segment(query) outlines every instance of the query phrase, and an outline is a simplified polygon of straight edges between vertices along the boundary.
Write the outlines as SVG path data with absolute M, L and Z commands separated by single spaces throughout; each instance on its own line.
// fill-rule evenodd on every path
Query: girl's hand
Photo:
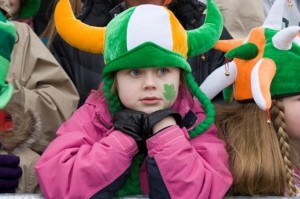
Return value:
M 177 112 L 171 109 L 172 108 L 169 108 L 161 110 L 151 113 L 149 116 L 149 126 L 151 130 L 152 135 L 156 134 L 156 133 L 165 128 L 169 126 L 176 125 L 176 124 L 180 125 L 182 120 L 182 119 L 181 115 Z

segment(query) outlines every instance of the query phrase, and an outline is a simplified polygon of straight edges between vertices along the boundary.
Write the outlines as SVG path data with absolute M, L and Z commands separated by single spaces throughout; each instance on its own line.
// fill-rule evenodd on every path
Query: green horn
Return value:
M 241 59 L 248 60 L 255 58 L 258 54 L 258 48 L 255 44 L 251 43 L 246 43 L 242 45 L 233 49 L 225 54 L 225 57 L 229 59 L 237 58 Z
M 187 31 L 188 39 L 188 56 L 195 56 L 203 53 L 207 51 L 212 48 L 220 37 L 223 29 L 223 18 L 221 13 L 219 9 L 215 3 L 211 0 L 207 0 L 207 12 L 205 20 L 203 25 L 202 26 L 198 28 L 193 30 Z

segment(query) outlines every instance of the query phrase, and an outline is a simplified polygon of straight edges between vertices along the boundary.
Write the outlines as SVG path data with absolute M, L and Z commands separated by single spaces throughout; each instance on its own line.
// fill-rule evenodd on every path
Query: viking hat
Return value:
M 221 91 L 228 86 L 233 85 L 233 97 L 238 101 L 254 101 L 262 110 L 269 111 L 273 99 L 288 96 L 300 94 L 300 39 L 300 26 L 292 26 L 287 28 L 281 29 L 283 11 L 283 7 L 288 6 L 286 0 L 277 0 L 273 5 L 263 25 L 260 27 L 253 28 L 246 39 L 217 41 L 215 48 L 226 52 L 225 56 L 233 61 L 222 66 L 213 72 L 203 83 L 200 88 L 206 93 L 209 98 L 213 98 Z
M 204 25 L 197 29 L 188 31 L 183 28 L 172 12 L 165 7 L 161 6 L 146 4 L 130 8 L 118 15 L 105 27 L 94 27 L 84 24 L 75 18 L 70 5 L 69 0 L 60 0 L 57 5 L 55 11 L 55 21 L 58 33 L 71 45 L 85 51 L 95 53 L 103 54 L 106 65 L 103 70 L 103 86 L 106 99 L 112 114 L 116 113 L 122 106 L 117 93 L 111 94 L 111 89 L 113 84 L 115 71 L 132 68 L 160 67 L 167 66 L 178 67 L 184 71 L 186 81 L 190 90 L 198 99 L 202 104 L 207 114 L 205 119 L 189 134 L 193 137 L 201 133 L 209 127 L 214 119 L 214 108 L 210 101 L 202 92 L 197 85 L 191 72 L 191 68 L 186 59 L 190 56 L 198 55 L 207 51 L 214 46 L 216 41 L 219 39 L 223 26 L 223 22 L 221 14 L 219 10 L 212 0 L 208 0 L 207 13 Z

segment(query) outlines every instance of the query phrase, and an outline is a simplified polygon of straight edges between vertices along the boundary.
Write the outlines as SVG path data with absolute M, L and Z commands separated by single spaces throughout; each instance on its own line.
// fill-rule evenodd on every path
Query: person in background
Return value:
M 50 141 L 55 137 L 55 133 L 61 123 L 68 119 L 77 106 L 78 100 L 78 94 L 74 86 L 66 74 L 47 48 L 43 44 L 30 27 L 24 23 L 13 21 L 7 21 L 6 17 L 9 17 L 10 9 L 10 2 L 7 0 L 0 1 L 1 15 L 0 31 L 2 31 L 1 38 L 0 52 L 1 76 L 0 88 L 1 92 L 0 107 L 0 143 L 1 147 L 0 154 L 0 192 L 3 193 L 15 192 L 20 193 L 34 193 L 39 191 L 39 189 L 34 168 L 35 163 Z M 29 16 L 35 12 L 29 9 L 21 11 Z M 29 7 L 23 7 L 24 10 Z
M 35 166 L 37 172 L 42 191 L 46 198 L 110 198 L 129 195 L 146 194 L 155 199 L 164 198 L 223 198 L 231 184 L 232 179 L 228 167 L 227 156 L 224 144 L 217 136 L 217 132 L 213 123 L 214 119 L 214 106 L 200 90 L 191 73 L 192 69 L 185 59 L 189 56 L 200 54 L 211 48 L 220 36 L 223 28 L 221 15 L 217 7 L 211 0 L 208 4 L 208 11 L 203 28 L 198 28 L 192 31 L 186 31 L 171 11 L 160 5 L 145 4 L 127 9 L 110 21 L 106 27 L 91 27 L 77 20 L 71 11 L 69 0 L 60 0 L 56 7 L 55 18 L 58 31 L 65 40 L 75 47 L 94 53 L 104 53 L 105 65 L 102 74 L 103 81 L 98 90 L 92 92 L 84 104 L 73 115 L 70 119 L 61 126 L 57 133 L 57 137 L 47 148 Z M 65 26 L 77 27 L 72 32 L 66 31 Z M 73 34 L 81 30 L 82 34 Z M 158 32 L 162 34 L 152 34 Z
M 35 16 L 33 16 L 33 26 L 34 32 L 38 35 L 42 34 L 45 29 L 50 22 L 55 5 L 56 0 L 42 0 L 40 4 L 40 7 Z
M 300 124 L 300 80 L 299 76 L 300 70 L 300 26 L 293 26 L 282 29 L 282 18 L 287 0 L 277 0 L 273 5 L 263 25 L 252 29 L 245 40 L 218 41 L 215 48 L 227 52 L 226 57 L 234 60 L 214 71 L 201 85 L 201 89 L 211 98 L 217 93 L 224 89 L 226 99 L 235 99 L 229 104 L 216 106 L 216 124 L 220 132 L 220 136 L 226 141 L 230 160 L 231 170 L 234 180 L 228 195 L 267 196 L 300 196 Z M 232 86 L 233 91 L 226 86 Z
M 231 0 L 225 0 L 227 1 L 220 0 L 216 0 L 216 3 L 219 7 L 222 13 L 224 20 L 224 26 L 228 31 L 231 36 L 235 39 L 244 39 L 252 28 L 260 26 L 264 21 L 269 11 L 275 0 L 251 0 L 247 1 Z M 300 0 L 286 0 L 287 3 L 284 6 L 284 12 L 282 20 L 282 27 L 295 26 L 300 26 Z M 199 0 L 203 3 L 206 4 L 206 0 Z
M 27 23 L 32 29 L 33 27 L 33 21 L 32 17 L 37 13 L 40 8 L 40 4 L 41 4 L 40 0 L 9 0 L 10 4 L 10 9 L 9 13 L 8 13 L 11 18 L 10 19 L 17 21 Z

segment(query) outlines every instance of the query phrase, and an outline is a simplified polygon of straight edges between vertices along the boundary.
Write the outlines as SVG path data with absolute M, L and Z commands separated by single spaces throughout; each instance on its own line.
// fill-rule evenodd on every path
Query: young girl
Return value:
M 268 17 L 263 26 L 252 29 L 250 33 L 243 43 L 235 48 L 230 47 L 235 41 L 221 41 L 217 44 L 217 48 L 231 50 L 225 55 L 234 61 L 220 68 L 210 75 L 201 87 L 211 98 L 230 83 L 234 83 L 234 99 L 241 103 L 234 103 L 217 107 L 216 123 L 226 143 L 230 158 L 231 171 L 234 178 L 233 185 L 229 191 L 229 195 L 266 195 L 279 196 L 288 195 L 292 196 L 299 195 L 300 181 L 299 177 L 300 161 L 300 119 L 300 81 L 299 77 L 300 69 L 300 47 L 299 26 L 290 27 L 281 30 L 282 11 L 286 0 L 277 0 L 271 10 Z
M 300 94 L 294 96 L 273 100 L 271 111 L 271 124 L 266 123 L 266 114 L 255 103 L 239 104 L 235 104 L 224 106 L 216 106 L 217 113 L 216 122 L 221 134 L 227 142 L 228 150 L 230 157 L 230 164 L 234 182 L 229 192 L 230 195 L 247 195 L 282 196 L 287 195 L 294 196 L 299 195 L 300 182 L 299 173 L 300 164 L 299 141 L 300 136 L 299 127 Z
M 103 82 L 98 91 L 93 91 L 84 105 L 78 109 L 70 119 L 62 125 L 57 133 L 57 137 L 48 147 L 36 165 L 40 186 L 46 198 L 112 198 L 116 196 L 143 194 L 149 194 L 149 198 L 223 198 L 231 184 L 231 176 L 228 168 L 227 155 L 223 142 L 217 138 L 216 129 L 213 124 L 214 110 L 212 105 L 196 84 L 191 73 L 191 69 L 184 57 L 201 53 L 209 49 L 219 37 L 222 30 L 222 18 L 218 9 L 212 1 L 208 1 L 208 13 L 204 27 L 187 33 L 172 13 L 162 6 L 152 5 L 142 5 L 128 9 L 115 17 L 106 28 L 91 28 L 74 20 L 68 0 L 60 0 L 56 8 L 55 14 L 58 32 L 71 44 L 93 52 L 102 52 L 103 48 L 106 65 L 103 71 Z M 67 25 L 78 28 L 68 32 L 63 27 Z M 73 34 L 72 31 L 90 33 L 91 35 L 85 35 Z

